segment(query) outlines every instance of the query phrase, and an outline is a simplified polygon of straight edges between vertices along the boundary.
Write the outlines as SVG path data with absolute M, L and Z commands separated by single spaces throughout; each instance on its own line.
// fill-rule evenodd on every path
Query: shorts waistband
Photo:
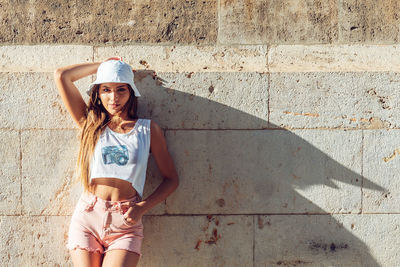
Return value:
M 90 192 L 82 192 L 81 197 L 80 195 L 80 200 L 85 202 L 87 205 L 85 209 L 87 211 L 92 211 L 95 206 L 104 210 L 117 210 L 123 213 L 123 209 L 122 207 L 124 204 L 127 205 L 131 202 L 135 203 L 141 201 L 141 197 L 138 194 L 131 198 L 125 200 L 117 201 L 111 201 L 103 199 Z

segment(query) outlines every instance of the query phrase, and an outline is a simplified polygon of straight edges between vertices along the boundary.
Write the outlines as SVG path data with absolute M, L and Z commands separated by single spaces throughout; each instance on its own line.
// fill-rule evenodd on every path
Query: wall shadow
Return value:
M 154 71 L 146 71 L 136 70 L 135 82 L 143 96 L 139 101 L 140 116 L 153 119 L 168 132 L 177 132 L 168 140 L 170 150 L 173 156 L 182 181 L 179 190 L 167 199 L 167 211 L 171 214 L 241 214 L 258 215 L 258 220 L 255 226 L 260 236 L 277 237 L 273 234 L 263 232 L 275 229 L 266 226 L 272 222 L 279 222 L 282 229 L 296 227 L 296 231 L 290 232 L 280 238 L 279 245 L 273 245 L 276 252 L 265 250 L 264 255 L 275 255 L 268 264 L 281 265 L 287 260 L 293 263 L 293 257 L 298 257 L 299 265 L 315 260 L 334 259 L 336 266 L 360 264 L 364 266 L 379 266 L 366 245 L 330 213 L 357 214 L 361 207 L 361 187 L 383 192 L 387 190 L 361 176 L 362 154 L 361 131 L 321 130 L 304 130 L 288 131 L 263 119 L 204 97 L 197 96 L 192 93 L 179 91 L 162 75 L 156 75 Z M 186 210 L 180 203 L 185 200 L 196 201 L 196 211 L 191 206 Z M 259 251 L 264 249 L 262 241 L 255 241 Z M 194 184 L 199 188 L 194 191 L 189 188 Z M 295 216 L 296 224 L 287 216 Z M 186 150 L 186 157 L 178 156 Z M 204 84 L 206 90 L 210 85 Z M 338 145 L 333 144 L 333 138 Z M 290 250 L 297 246 L 297 250 Z

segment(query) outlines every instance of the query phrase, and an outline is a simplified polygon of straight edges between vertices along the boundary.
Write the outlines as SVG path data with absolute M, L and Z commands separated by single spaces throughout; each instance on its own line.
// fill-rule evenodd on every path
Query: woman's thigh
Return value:
M 101 266 L 106 267 L 136 267 L 137 264 L 141 256 L 137 253 L 125 250 L 119 249 L 114 249 L 109 251 L 104 254 L 103 265 Z
M 84 249 L 82 249 L 76 248 L 78 249 L 70 250 L 70 253 L 71 257 L 74 267 L 100 267 L 102 266 L 103 256 L 104 255 L 99 252 L 90 252 Z

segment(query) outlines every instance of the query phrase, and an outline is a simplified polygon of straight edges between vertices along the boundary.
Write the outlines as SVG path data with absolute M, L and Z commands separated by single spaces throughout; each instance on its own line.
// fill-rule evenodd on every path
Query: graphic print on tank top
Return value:
M 101 148 L 103 163 L 107 165 L 108 164 L 116 164 L 120 166 L 126 165 L 128 163 L 129 159 L 129 155 L 128 150 L 126 145 L 116 145 L 112 146 L 106 146 Z M 137 161 L 137 156 L 136 158 L 133 154 L 132 163 L 136 163 Z
M 129 159 L 129 156 L 127 148 L 125 145 L 121 145 L 117 146 L 106 146 L 101 149 L 102 153 L 103 163 L 106 164 L 112 164 L 114 163 L 121 166 L 126 165 Z

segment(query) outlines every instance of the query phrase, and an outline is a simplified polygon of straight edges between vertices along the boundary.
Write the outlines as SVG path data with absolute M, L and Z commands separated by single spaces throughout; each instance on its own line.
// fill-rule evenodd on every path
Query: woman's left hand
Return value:
M 130 202 L 127 204 L 129 208 L 127 210 L 123 215 L 126 221 L 131 224 L 135 224 L 140 221 L 144 213 L 143 207 L 141 206 L 141 202 L 132 203 Z

